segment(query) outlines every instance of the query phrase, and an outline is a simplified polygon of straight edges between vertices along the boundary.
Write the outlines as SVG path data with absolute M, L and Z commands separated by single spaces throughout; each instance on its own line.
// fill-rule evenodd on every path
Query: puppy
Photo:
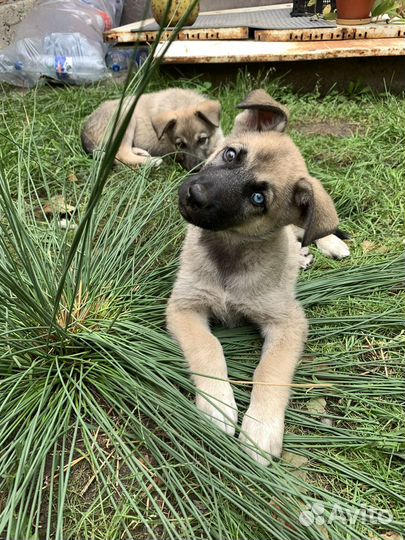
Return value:
M 269 111 L 269 107 L 283 119 L 279 124 L 272 128 L 283 133 L 287 127 L 289 119 L 289 114 L 288 109 L 279 103 L 272 99 L 270 105 L 268 101 L 269 96 L 264 92 L 260 90 L 251 93 L 245 101 L 238 106 L 240 108 L 258 110 L 261 106 Z M 322 238 L 315 240 L 315 243 L 318 248 L 325 256 L 339 260 L 350 256 L 350 251 L 347 245 L 341 238 L 347 238 L 346 234 L 338 230 L 333 233 Z M 301 251 L 300 260 L 300 264 L 301 268 L 306 269 L 311 265 L 313 258 L 308 249 L 304 247 Z M 235 127 L 241 132 L 246 131 L 244 124 L 248 116 L 240 114 L 235 121 Z M 297 237 L 300 241 L 303 237 L 304 231 L 297 229 Z
M 302 308 L 295 297 L 300 245 L 296 238 L 294 227 L 304 228 L 303 246 L 334 231 L 339 223 L 333 202 L 318 180 L 309 176 L 303 157 L 290 138 L 282 133 L 286 124 L 286 114 L 264 91 L 254 91 L 239 107 L 246 110 L 237 116 L 233 132 L 210 158 L 202 170 L 183 184 L 179 191 L 179 205 L 182 216 L 190 223 L 181 256 L 181 264 L 167 308 L 167 327 L 182 349 L 197 391 L 196 404 L 216 425 L 230 435 L 234 435 L 238 414 L 231 385 L 227 378 L 227 366 L 219 340 L 210 331 L 210 320 L 216 320 L 231 327 L 247 320 L 260 327 L 264 342 L 261 358 L 255 373 L 250 405 L 242 421 L 240 439 L 247 452 L 260 463 L 267 464 L 271 456 L 281 456 L 285 413 L 289 398 L 289 392 L 296 365 L 302 353 L 307 333 L 307 322 Z
M 220 125 L 221 106 L 218 101 L 211 100 L 191 90 L 172 88 L 167 90 L 141 95 L 116 156 L 117 161 L 132 166 L 136 166 L 148 163 L 159 165 L 161 160 L 155 158 L 169 154 L 175 154 L 176 159 L 188 170 L 195 168 L 208 157 L 223 140 L 223 135 Z M 119 99 L 102 103 L 86 120 L 82 133 L 82 143 L 85 150 L 90 153 L 101 147 L 113 124 L 113 117 L 119 105 Z M 124 102 L 122 118 L 133 102 L 134 97 L 127 97 Z

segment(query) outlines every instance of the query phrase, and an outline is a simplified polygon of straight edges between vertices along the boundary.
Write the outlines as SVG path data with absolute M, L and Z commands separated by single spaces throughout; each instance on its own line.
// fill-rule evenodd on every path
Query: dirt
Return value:
M 347 122 L 338 122 L 318 121 L 316 122 L 298 123 L 294 125 L 295 130 L 301 133 L 306 134 L 346 138 L 361 134 L 365 132 L 365 128 L 359 124 Z

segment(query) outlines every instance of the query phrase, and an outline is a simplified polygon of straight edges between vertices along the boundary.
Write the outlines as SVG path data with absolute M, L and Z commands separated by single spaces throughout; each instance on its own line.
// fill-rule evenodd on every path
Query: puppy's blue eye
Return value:
M 224 151 L 223 155 L 223 159 L 228 162 L 234 161 L 236 158 L 238 154 L 237 151 L 233 148 L 228 148 Z
M 253 205 L 258 206 L 263 206 L 265 201 L 265 198 L 263 194 L 259 192 L 256 192 L 251 195 L 250 199 Z

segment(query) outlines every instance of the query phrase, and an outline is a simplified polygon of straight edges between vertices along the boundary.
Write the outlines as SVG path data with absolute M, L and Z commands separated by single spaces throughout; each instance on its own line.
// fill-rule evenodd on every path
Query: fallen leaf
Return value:
M 73 220 L 77 208 L 69 204 L 65 201 L 64 197 L 59 195 L 51 198 L 50 200 L 45 202 L 42 206 L 35 208 L 34 212 L 36 219 L 43 220 L 45 215 L 46 221 L 52 220 L 54 216 L 59 218 L 59 227 L 66 230 L 69 229 L 76 229 L 77 227 Z
M 301 358 L 301 362 L 312 362 L 315 358 L 315 356 L 313 355 L 304 354 Z
M 283 451 L 282 456 L 283 461 L 284 461 L 293 467 L 296 468 L 302 467 L 302 466 L 307 464 L 309 460 L 305 457 L 291 452 L 285 451 Z
M 363 250 L 363 253 L 366 253 L 374 251 L 377 247 L 377 246 L 374 242 L 366 240 L 364 241 L 363 241 L 361 245 Z
M 367 240 L 363 241 L 361 245 L 363 250 L 363 253 L 366 254 L 372 252 L 381 253 L 385 253 L 389 251 L 389 249 L 387 246 L 379 245 L 371 241 Z
M 319 417 L 322 424 L 329 426 L 333 426 L 333 420 L 329 418 L 323 417 L 326 413 L 326 398 L 313 398 L 308 402 L 307 407 L 308 412 Z
M 43 211 L 48 218 L 55 214 L 62 214 L 67 215 L 65 214 L 71 215 L 75 213 L 76 209 L 74 206 L 67 204 L 63 196 L 57 196 L 53 197 L 43 205 Z
M 308 402 L 307 407 L 308 412 L 321 416 L 325 414 L 326 410 L 326 399 L 321 397 L 319 398 L 313 398 Z
M 294 476 L 301 479 L 305 481 L 307 480 L 307 471 L 302 468 L 307 465 L 309 461 L 308 458 L 290 452 L 284 451 L 281 456 L 282 460 L 293 468 L 291 472 Z

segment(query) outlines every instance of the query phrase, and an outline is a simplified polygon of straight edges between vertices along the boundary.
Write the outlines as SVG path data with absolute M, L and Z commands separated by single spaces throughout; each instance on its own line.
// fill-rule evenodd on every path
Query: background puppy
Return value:
M 244 133 L 250 129 L 250 122 L 257 119 L 254 115 L 260 111 L 264 112 L 262 116 L 268 118 L 267 123 L 260 129 L 273 130 L 283 132 L 286 130 L 289 118 L 289 114 L 288 109 L 271 98 L 262 90 L 257 90 L 250 93 L 244 101 L 237 108 L 246 109 L 246 112 L 242 113 L 235 119 L 234 134 L 239 134 Z M 350 256 L 350 251 L 346 243 L 339 237 L 335 234 L 331 234 L 314 241 L 317 246 L 324 255 L 331 258 L 340 259 Z M 312 256 L 306 247 L 301 251 L 300 265 L 303 269 L 308 268 L 312 261 Z M 297 230 L 297 237 L 301 240 L 305 232 Z M 280 121 L 275 120 L 279 117 Z M 339 232 L 336 234 L 343 234 Z
M 188 170 L 197 166 L 206 159 L 223 140 L 223 135 L 220 126 L 221 105 L 218 101 L 210 100 L 194 91 L 173 88 L 153 93 L 144 94 L 140 97 L 117 154 L 116 161 L 133 166 L 148 163 L 159 164 L 161 160 L 153 160 L 152 156 L 162 156 L 172 153 L 176 153 L 176 159 Z M 86 121 L 82 133 L 82 142 L 86 151 L 90 153 L 102 146 L 106 136 L 112 127 L 112 120 L 119 104 L 119 100 L 112 100 L 104 103 L 94 111 Z M 124 102 L 122 118 L 133 102 L 134 97 L 127 97 Z
M 251 96 L 240 106 L 247 109 L 236 118 L 234 131 L 208 161 L 202 170 L 181 186 L 179 193 L 180 210 L 184 218 L 190 223 L 181 256 L 181 265 L 167 308 L 167 327 L 181 346 L 197 389 L 196 404 L 216 425 L 233 436 L 238 415 L 232 388 L 227 379 L 227 368 L 220 342 L 210 331 L 209 321 L 213 318 L 232 326 L 246 319 L 258 325 L 264 338 L 262 356 L 255 373 L 250 405 L 243 419 L 240 438 L 249 454 L 263 464 L 270 458 L 264 452 L 280 457 L 284 430 L 284 418 L 289 396 L 289 389 L 297 362 L 302 352 L 307 332 L 307 324 L 303 310 L 295 298 L 295 287 L 298 271 L 299 246 L 292 226 L 304 229 L 303 246 L 332 232 L 338 226 L 338 218 L 332 200 L 318 181 L 310 177 L 301 154 L 290 138 L 281 132 L 287 123 L 284 112 L 264 91 Z

